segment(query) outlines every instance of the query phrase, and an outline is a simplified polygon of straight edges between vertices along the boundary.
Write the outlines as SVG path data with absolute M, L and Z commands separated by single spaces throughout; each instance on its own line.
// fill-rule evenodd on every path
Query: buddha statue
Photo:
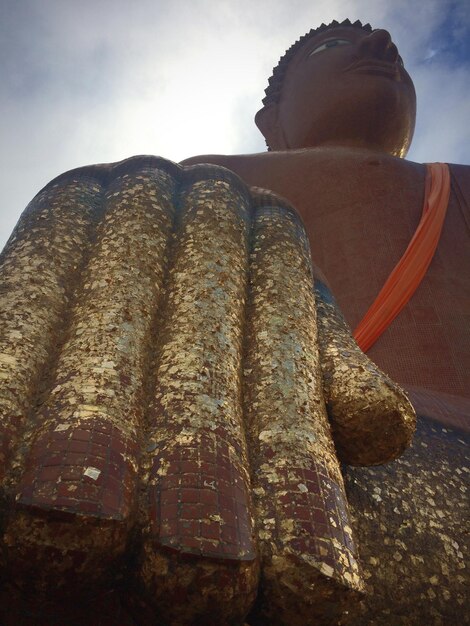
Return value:
M 461 450 L 453 439 L 444 445 L 445 464 L 418 455 L 437 438 L 430 432 L 418 432 L 418 451 L 407 451 L 415 426 L 414 408 L 392 378 L 409 387 L 414 406 L 449 421 L 455 407 L 464 414 L 469 336 L 463 321 L 467 283 L 459 270 L 469 252 L 462 222 L 468 169 L 452 165 L 449 205 L 436 253 L 421 283 L 369 351 L 372 361 L 355 344 L 346 322 L 356 327 L 404 250 L 419 221 L 424 195 L 433 216 L 434 181 L 425 184 L 426 167 L 403 161 L 414 130 L 415 90 L 388 32 L 348 22 L 320 26 L 296 42 L 276 67 L 256 122 L 267 140 L 267 154 L 193 157 L 179 165 L 158 157 L 134 157 L 118 163 L 88 166 L 57 176 L 31 201 L 1 256 L 0 378 L 2 505 L 0 554 L 2 623 L 135 624 L 188 625 L 363 624 L 378 614 L 393 625 L 405 600 L 395 609 L 395 593 L 384 581 L 435 580 L 415 552 L 417 530 L 427 541 L 442 542 L 435 556 L 449 571 L 461 558 L 450 553 L 453 543 L 420 501 L 421 493 L 438 500 L 445 485 L 460 472 Z M 391 559 L 378 553 L 377 540 L 389 545 L 389 527 L 396 535 Z M 374 507 L 383 491 L 389 490 L 385 520 Z M 407 455 L 414 455 L 430 476 L 413 473 Z M 456 486 L 453 524 L 458 527 L 462 503 Z M 448 600 L 459 607 L 460 589 Z M 341 462 L 363 467 L 347 470 Z
M 189 159 L 184 163 L 206 162 L 223 165 L 238 174 L 248 184 L 272 190 L 288 200 L 301 216 L 310 240 L 313 260 L 323 272 L 342 311 L 351 327 L 356 328 L 404 253 L 420 221 L 425 188 L 426 166 L 404 160 L 411 142 L 415 125 L 416 97 L 412 81 L 388 32 L 346 21 L 323 26 L 302 36 L 282 57 L 269 82 L 262 108 L 256 115 L 256 124 L 266 138 L 268 153 L 228 156 L 206 155 Z M 416 405 L 427 396 L 427 411 L 431 410 L 431 397 L 435 397 L 436 406 L 446 402 L 468 416 L 470 381 L 470 334 L 467 321 L 469 290 L 468 273 L 460 271 L 469 264 L 467 200 L 469 191 L 470 171 L 466 166 L 450 165 L 450 196 L 445 220 L 433 260 L 415 293 L 367 353 L 396 382 L 415 391 Z

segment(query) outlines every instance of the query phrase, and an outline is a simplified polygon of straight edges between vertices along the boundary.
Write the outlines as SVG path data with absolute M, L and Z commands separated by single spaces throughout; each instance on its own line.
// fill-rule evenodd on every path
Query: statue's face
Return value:
M 347 145 L 379 149 L 397 156 L 405 156 L 413 134 L 416 110 L 416 97 L 413 84 L 387 31 L 379 30 L 368 33 L 361 29 L 349 27 L 339 27 L 326 30 L 308 40 L 291 61 L 287 70 L 276 115 L 279 130 L 278 134 L 285 145 L 278 148 L 301 148 L 322 145 Z

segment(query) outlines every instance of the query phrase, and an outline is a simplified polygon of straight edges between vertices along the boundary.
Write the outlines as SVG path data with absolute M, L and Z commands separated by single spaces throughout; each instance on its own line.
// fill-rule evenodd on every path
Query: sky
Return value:
M 265 142 L 253 122 L 274 64 L 290 45 L 311 28 L 335 19 L 357 19 L 390 31 L 417 89 L 418 113 L 414 142 L 407 158 L 417 162 L 438 161 L 470 164 L 470 12 L 466 0 L 79 0 L 0 0 L 0 248 L 2 248 L 24 207 L 47 182 L 63 171 L 89 163 L 112 162 L 138 154 L 155 154 L 177 161 L 198 154 L 233 154 L 265 151 Z

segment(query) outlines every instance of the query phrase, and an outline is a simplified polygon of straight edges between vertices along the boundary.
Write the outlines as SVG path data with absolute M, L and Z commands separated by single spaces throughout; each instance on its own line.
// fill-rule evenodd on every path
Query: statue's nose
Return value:
M 392 42 L 390 34 L 388 31 L 381 29 L 377 29 L 362 39 L 360 41 L 358 45 L 358 55 L 361 57 L 373 57 L 393 63 L 397 62 L 398 56 L 398 50 L 395 44 Z

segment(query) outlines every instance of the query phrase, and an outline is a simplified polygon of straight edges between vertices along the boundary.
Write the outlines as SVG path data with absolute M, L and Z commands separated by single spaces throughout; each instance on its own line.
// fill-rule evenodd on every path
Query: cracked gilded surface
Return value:
M 190 623 L 198 618 L 209 624 L 220 624 L 243 619 L 256 595 L 258 568 L 251 507 L 248 462 L 241 403 L 241 358 L 248 259 L 249 195 L 242 187 L 224 180 L 206 179 L 211 170 L 193 167 L 183 179 L 178 203 L 180 207 L 171 267 L 167 283 L 167 296 L 160 333 L 155 372 L 155 396 L 150 409 L 147 451 L 143 460 L 150 501 L 149 519 L 143 533 L 144 546 L 139 580 L 158 607 L 158 614 L 170 624 Z M 197 560 L 188 561 L 177 557 L 173 553 L 197 556 Z M 177 601 L 182 588 L 186 589 L 186 603 Z
M 6 411 L 1 427 L 11 428 L 11 415 L 23 417 L 20 444 L 4 488 L 8 503 L 3 538 L 7 575 L 18 590 L 68 590 L 93 585 L 108 590 L 125 574 L 128 600 L 143 623 L 201 624 L 241 624 L 257 592 L 260 561 L 262 569 L 256 623 L 336 623 L 357 598 L 361 583 L 342 479 L 323 400 L 308 246 L 302 226 L 291 210 L 271 195 L 253 194 L 230 171 L 209 166 L 184 168 L 155 157 L 138 157 L 113 165 L 86 168 L 60 176 L 33 200 L 4 254 L 4 298 L 2 378 Z M 349 398 L 357 398 L 358 380 L 335 355 L 327 357 L 324 376 L 337 369 Z M 388 391 L 381 400 L 388 406 Z
M 345 481 L 354 527 L 360 542 L 362 562 L 367 594 L 359 613 L 350 626 L 445 626 L 470 623 L 470 614 L 468 610 L 468 590 L 470 586 L 468 529 L 469 511 L 468 487 L 470 470 L 468 436 L 418 418 L 418 428 L 411 448 L 393 463 L 377 468 L 346 468 Z
M 143 380 L 149 347 L 152 316 L 163 280 L 168 240 L 172 225 L 174 180 L 166 172 L 144 170 L 116 176 L 110 181 L 104 194 L 103 217 L 97 229 L 83 277 L 77 289 L 66 340 L 60 351 L 46 399 L 36 415 L 34 426 L 29 436 L 33 442 L 23 461 L 25 471 L 17 488 L 16 501 L 20 510 L 9 526 L 5 540 L 13 553 L 17 552 L 34 567 L 36 582 L 44 575 L 46 586 L 62 570 L 70 570 L 73 558 L 61 565 L 61 560 L 50 558 L 50 551 L 89 551 L 78 567 L 94 578 L 118 554 L 124 552 L 130 515 L 136 499 L 136 481 L 138 466 L 138 434 L 142 428 Z M 57 534 L 57 524 L 48 525 L 37 512 L 38 508 L 77 514 Z M 104 518 L 101 524 L 83 520 L 91 516 Z
M 250 272 L 250 295 L 247 313 L 245 376 L 245 403 L 251 452 L 252 473 L 262 565 L 263 582 L 259 610 L 261 617 L 273 624 L 313 624 L 328 623 L 357 601 L 362 585 L 348 514 L 343 482 L 331 435 L 323 397 L 316 331 L 316 316 L 308 245 L 303 228 L 294 212 L 269 195 L 259 195 L 256 199 Z
M 383 464 L 396 458 L 410 445 L 416 423 L 415 412 L 404 391 L 389 379 L 358 347 L 343 316 L 327 286 L 319 280 L 315 280 L 315 296 L 317 305 L 319 345 L 325 395 L 337 451 L 341 460 L 351 465 L 368 465 Z
M 2 253 L 0 260 L 0 379 L 2 390 L 0 397 L 1 436 L 0 449 L 0 477 L 4 477 L 5 465 L 11 456 L 19 433 L 28 420 L 43 371 L 56 347 L 56 343 L 71 296 L 72 289 L 85 252 L 89 245 L 90 225 L 100 201 L 101 187 L 98 181 L 90 177 L 84 180 L 76 180 L 72 179 L 54 185 L 38 194 L 25 211 Z

